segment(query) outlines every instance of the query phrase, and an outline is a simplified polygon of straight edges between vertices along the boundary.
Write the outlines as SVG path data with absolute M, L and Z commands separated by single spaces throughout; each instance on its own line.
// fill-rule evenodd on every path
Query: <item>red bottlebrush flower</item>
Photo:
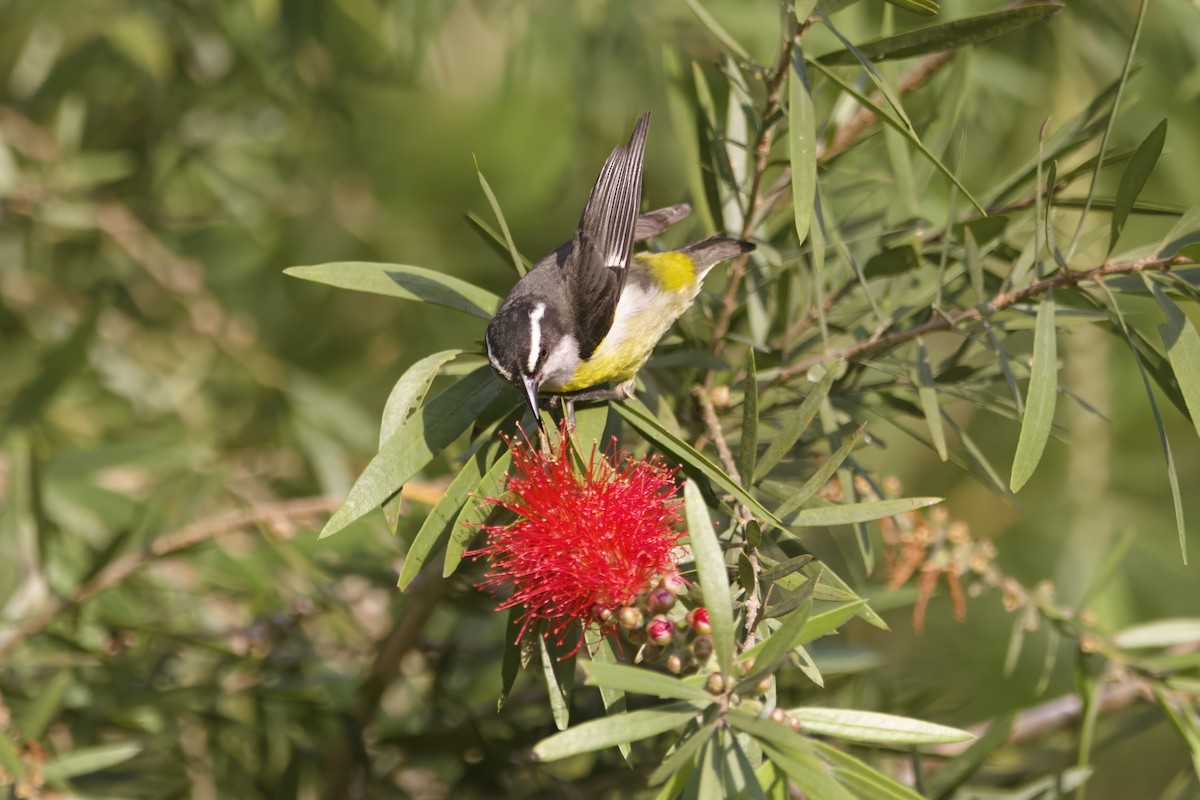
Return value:
M 523 605 L 521 637 L 533 622 L 545 621 L 547 634 L 562 643 L 571 629 L 580 631 L 579 647 L 586 624 L 596 621 L 603 637 L 615 630 L 617 621 L 596 611 L 631 605 L 638 594 L 666 574 L 676 574 L 677 544 L 683 533 L 674 473 L 657 458 L 638 459 L 616 452 L 615 446 L 606 454 L 598 454 L 594 446 L 585 469 L 576 470 L 564 424 L 556 451 L 546 456 L 527 441 L 509 441 L 513 461 L 504 496 L 483 501 L 510 510 L 518 519 L 507 526 L 480 526 L 489 534 L 486 546 L 467 555 L 489 557 L 492 565 L 478 586 L 494 590 L 512 587 L 512 595 L 500 604 L 500 610 Z

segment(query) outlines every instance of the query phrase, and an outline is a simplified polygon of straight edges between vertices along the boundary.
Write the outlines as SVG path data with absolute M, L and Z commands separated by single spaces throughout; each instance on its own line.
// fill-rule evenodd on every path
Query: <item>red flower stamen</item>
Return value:
M 528 441 L 509 441 L 513 461 L 504 496 L 482 501 L 515 513 L 517 520 L 506 526 L 481 526 L 488 534 L 487 545 L 467 555 L 490 557 L 491 565 L 478 587 L 496 590 L 511 588 L 511 596 L 499 604 L 500 610 L 523 605 L 520 639 L 533 623 L 546 622 L 545 634 L 562 644 L 570 630 L 579 630 L 578 650 L 586 626 L 595 621 L 602 637 L 616 630 L 617 618 L 601 612 L 630 605 L 637 595 L 665 575 L 676 573 L 677 543 L 683 534 L 675 473 L 657 458 L 639 459 L 617 452 L 615 443 L 607 454 L 598 454 L 594 445 L 585 470 L 577 471 L 570 453 L 570 439 L 564 424 L 555 453 L 543 454 Z

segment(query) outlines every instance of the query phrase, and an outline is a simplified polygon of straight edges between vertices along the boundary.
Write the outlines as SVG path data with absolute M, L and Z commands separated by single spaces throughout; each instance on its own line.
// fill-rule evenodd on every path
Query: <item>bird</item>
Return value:
M 490 366 L 500 378 L 520 389 L 543 435 L 546 431 L 539 410 L 539 395 L 564 396 L 571 416 L 575 401 L 623 400 L 633 396 L 636 375 L 672 324 L 693 304 L 706 274 L 717 264 L 755 249 L 753 243 L 714 234 L 673 251 L 632 253 L 634 243 L 654 236 L 691 213 L 688 204 L 671 206 L 640 215 L 644 151 L 650 118 L 649 110 L 639 118 L 626 145 L 612 149 L 590 193 L 573 238 L 543 257 L 514 285 L 486 327 L 485 348 Z

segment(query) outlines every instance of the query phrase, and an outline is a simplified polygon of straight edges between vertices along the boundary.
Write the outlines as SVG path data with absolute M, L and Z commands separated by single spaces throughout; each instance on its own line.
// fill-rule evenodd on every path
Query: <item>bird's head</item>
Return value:
M 492 367 L 501 378 L 521 389 L 539 427 L 542 423 L 538 407 L 538 390 L 548 377 L 556 378 L 561 374 L 563 357 L 571 348 L 573 338 L 568 342 L 566 332 L 556 311 L 545 303 L 527 297 L 503 304 L 488 326 L 485 341 L 488 358 Z

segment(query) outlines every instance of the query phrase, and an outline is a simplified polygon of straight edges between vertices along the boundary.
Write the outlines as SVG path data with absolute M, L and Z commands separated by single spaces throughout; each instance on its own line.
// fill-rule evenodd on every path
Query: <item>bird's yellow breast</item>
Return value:
M 700 289 L 694 262 L 686 255 L 676 252 L 637 254 L 631 262 L 625 288 L 617 305 L 612 326 L 592 356 L 581 363 L 570 380 L 559 386 L 544 385 L 545 389 L 554 392 L 569 392 L 582 390 L 608 382 L 620 383 L 631 379 L 649 358 L 655 346 L 673 323 L 691 304 Z

